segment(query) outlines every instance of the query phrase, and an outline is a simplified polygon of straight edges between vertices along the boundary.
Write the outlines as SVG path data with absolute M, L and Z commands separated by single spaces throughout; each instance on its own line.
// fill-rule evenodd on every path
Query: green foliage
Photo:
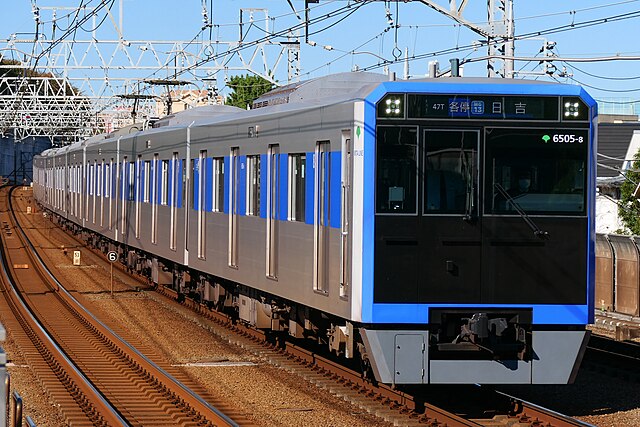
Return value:
M 619 215 L 623 222 L 633 235 L 640 235 L 640 202 L 633 194 L 640 180 L 640 151 L 634 155 L 634 161 L 631 168 L 625 172 L 625 180 L 621 187 L 621 198 L 618 210 Z
M 261 95 L 271 90 L 273 86 L 272 83 L 261 77 L 253 75 L 246 75 L 242 76 L 234 76 L 230 78 L 227 84 L 233 91 L 227 99 L 226 104 L 236 106 L 241 108 L 245 108 Z

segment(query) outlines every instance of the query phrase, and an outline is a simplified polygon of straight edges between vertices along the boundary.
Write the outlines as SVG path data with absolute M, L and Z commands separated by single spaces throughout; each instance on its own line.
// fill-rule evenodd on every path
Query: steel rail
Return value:
M 521 423 L 530 423 L 534 425 L 540 425 L 552 427 L 597 427 L 592 424 L 579 420 L 552 410 L 518 398 L 503 392 L 495 390 L 497 394 L 509 399 L 514 403 L 515 416 Z
M 264 332 L 233 321 L 228 315 L 210 309 L 204 305 L 190 298 L 185 298 L 181 304 L 195 312 L 225 327 L 281 353 L 290 358 L 297 359 L 301 364 L 309 366 L 323 374 L 336 378 L 336 382 L 346 384 L 384 405 L 401 412 L 425 411 L 422 413 L 417 412 L 413 415 L 422 424 L 428 425 L 465 426 L 483 426 L 485 421 L 491 425 L 491 420 L 472 420 L 463 418 L 431 404 L 418 401 L 410 394 L 383 384 L 375 385 L 363 378 L 361 374 L 311 351 L 288 342 L 283 348 L 276 348 L 266 342 Z M 513 410 L 510 414 L 510 418 L 522 423 L 534 426 L 543 425 L 547 427 L 593 427 L 592 425 L 507 394 L 502 392 L 497 392 L 512 403 Z M 172 289 L 160 285 L 156 290 L 161 294 L 177 301 L 178 293 Z M 98 249 L 90 248 L 94 253 L 104 258 L 105 254 Z M 115 262 L 116 268 L 128 273 L 122 264 Z M 142 283 L 146 279 L 136 274 L 131 275 Z M 77 237 L 67 234 L 76 241 L 81 242 Z
M 139 351 L 107 326 L 88 310 L 74 297 L 67 290 L 46 266 L 40 255 L 35 248 L 22 229 L 19 225 L 17 228 L 23 239 L 24 244 L 30 248 L 29 252 L 41 272 L 47 275 L 57 285 L 59 293 L 63 296 L 65 301 L 69 303 L 73 309 L 90 319 L 90 323 L 95 327 L 97 331 L 119 347 L 123 351 L 135 354 L 138 359 L 136 362 L 141 364 L 142 368 L 148 371 L 163 383 L 170 384 L 179 389 L 196 402 L 193 409 L 199 412 L 208 419 L 211 419 L 218 423 L 223 423 L 223 425 L 236 426 L 238 425 L 230 418 L 201 398 L 198 394 L 191 390 Z M 15 218 L 15 212 L 11 206 L 11 210 L 17 225 L 17 218 Z
M 15 224 L 15 229 L 20 237 L 32 260 L 33 264 L 41 275 L 46 277 L 57 286 L 56 294 L 69 309 L 76 313 L 76 317 L 89 329 L 112 344 L 123 354 L 131 354 L 131 362 L 138 366 L 141 370 L 165 386 L 179 397 L 184 403 L 205 419 L 219 426 L 239 426 L 236 422 L 216 408 L 211 405 L 143 354 L 113 331 L 85 308 L 76 298 L 72 296 L 64 286 L 47 267 L 30 240 L 19 224 L 13 208 L 12 194 L 15 187 L 10 190 L 9 199 L 10 211 Z
M 89 399 L 84 399 L 74 395 L 74 399 L 85 413 L 94 423 L 112 425 L 129 425 L 119 413 L 96 388 L 86 376 L 82 373 L 39 322 L 24 300 L 23 296 L 17 291 L 15 281 L 10 272 L 7 255 L 8 248 L 2 235 L 3 249 L 1 253 L 2 280 L 5 284 L 7 301 L 11 304 L 14 314 L 27 333 L 39 341 L 40 347 L 35 343 L 44 359 L 48 362 L 55 374 L 70 394 L 80 392 Z M 64 372 L 68 374 L 67 378 L 62 377 L 60 370 L 56 370 L 51 366 L 54 360 L 59 363 Z

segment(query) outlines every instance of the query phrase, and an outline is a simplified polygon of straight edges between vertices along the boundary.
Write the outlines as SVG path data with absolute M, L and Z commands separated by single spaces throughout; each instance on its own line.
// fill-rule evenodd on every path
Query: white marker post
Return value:
M 118 256 L 117 252 L 113 251 L 109 251 L 107 255 L 107 257 L 110 263 L 110 267 L 111 272 L 110 277 L 111 275 L 111 287 L 110 285 L 111 291 L 111 297 L 113 297 L 113 263 L 117 261 Z

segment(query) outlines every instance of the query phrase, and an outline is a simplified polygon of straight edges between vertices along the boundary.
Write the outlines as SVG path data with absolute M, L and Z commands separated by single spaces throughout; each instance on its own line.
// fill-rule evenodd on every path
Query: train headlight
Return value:
M 578 120 L 583 121 L 588 119 L 588 110 L 585 104 L 578 98 L 569 97 L 565 97 L 562 102 L 563 106 L 563 120 Z
M 565 102 L 564 107 L 564 116 L 567 117 L 578 117 L 579 115 L 579 110 L 580 104 L 577 102 Z
M 386 114 L 391 115 L 399 115 L 401 111 L 400 106 L 401 108 L 401 100 L 396 98 L 397 99 L 390 99 L 390 98 L 385 101 L 386 106 L 385 111 Z
M 378 116 L 388 118 L 404 118 L 404 95 L 398 94 L 388 94 L 378 105 Z

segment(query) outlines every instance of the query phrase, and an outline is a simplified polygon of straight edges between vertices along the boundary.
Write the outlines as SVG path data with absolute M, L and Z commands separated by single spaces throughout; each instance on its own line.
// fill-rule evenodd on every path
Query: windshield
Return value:
M 556 130 L 552 132 L 536 129 L 494 129 L 487 129 L 486 138 L 486 163 L 485 214 L 518 214 L 514 202 L 528 214 L 552 214 L 581 215 L 585 214 L 586 195 L 584 190 L 586 181 L 585 168 L 588 146 L 588 130 Z
M 407 214 L 415 214 L 417 210 L 417 128 L 413 127 L 379 126 L 377 130 L 377 161 L 376 168 L 377 172 L 376 213 Z

